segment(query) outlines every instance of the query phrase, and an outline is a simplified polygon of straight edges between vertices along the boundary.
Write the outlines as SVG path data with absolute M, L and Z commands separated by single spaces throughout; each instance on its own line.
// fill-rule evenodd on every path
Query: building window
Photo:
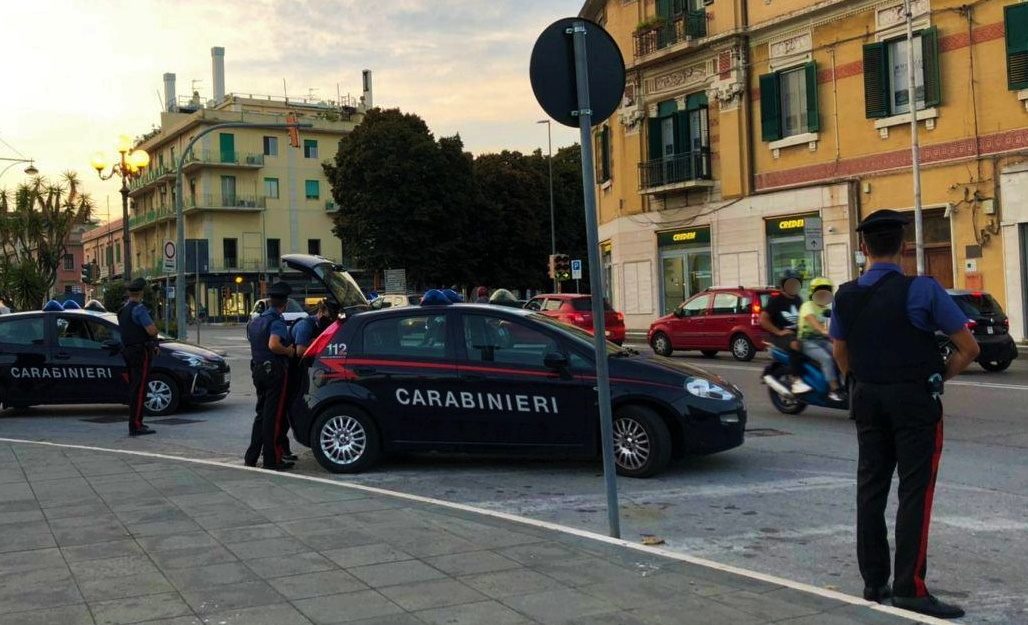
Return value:
M 642 167 L 641 183 L 644 188 L 648 188 L 700 179 L 709 179 L 711 174 L 710 164 L 708 108 L 707 96 L 701 92 L 687 96 L 685 110 L 679 110 L 678 102 L 671 100 L 658 104 L 658 117 L 650 119 L 648 128 L 649 142 L 649 159 Z
M 820 132 L 820 119 L 818 106 L 817 65 L 812 62 L 802 66 L 763 75 L 759 78 L 760 86 L 761 116 L 762 139 L 767 142 L 775 141 L 800 134 Z
M 263 154 L 266 156 L 278 156 L 278 138 L 273 136 L 263 136 Z
M 221 184 L 222 206 L 236 206 L 236 180 L 235 176 L 221 176 L 220 180 Z
M 317 140 L 305 139 L 303 143 L 304 158 L 311 159 L 318 159 L 318 144 Z
M 226 269 L 234 269 L 238 267 L 237 244 L 237 238 L 223 238 L 223 253 L 224 265 Z
M 595 137 L 596 167 L 596 177 L 598 182 L 604 183 L 610 180 L 612 176 L 611 132 L 609 126 L 605 125 Z
M 865 45 L 863 51 L 864 66 L 865 112 L 867 118 L 883 118 L 910 112 L 909 75 L 906 38 Z M 929 28 L 922 31 L 914 37 L 914 55 L 915 101 L 917 110 L 941 105 L 941 76 L 939 63 L 938 32 L 936 28 Z
M 122 251 L 121 253 L 122 246 L 120 241 L 115 243 L 114 247 L 115 257 L 115 263 L 121 263 L 121 259 Z
M 320 239 L 308 239 L 307 244 L 308 250 L 308 254 L 315 255 L 321 255 L 321 243 Z
M 319 199 L 320 195 L 320 185 L 318 180 L 305 180 L 305 193 L 306 199 L 311 200 Z
M 280 239 L 275 238 L 273 239 L 269 238 L 266 242 L 267 267 L 276 267 L 280 261 L 281 250 Z
M 65 254 L 63 257 L 63 269 L 66 271 L 72 271 L 75 269 L 74 256 L 71 254 Z
M 73 292 L 72 289 L 72 285 L 68 284 L 69 285 L 64 285 L 64 293 L 66 294 L 70 294 Z
M 219 140 L 220 162 L 223 163 L 237 163 L 238 159 L 235 148 L 234 134 L 230 133 L 219 133 Z
M 275 199 L 279 198 L 279 180 L 276 178 L 264 178 L 264 193 L 266 197 Z
M 1028 89 L 1028 4 L 1023 3 L 1009 5 L 1004 8 L 1006 51 L 1008 82 L 1008 88 L 1012 90 L 1019 90 Z

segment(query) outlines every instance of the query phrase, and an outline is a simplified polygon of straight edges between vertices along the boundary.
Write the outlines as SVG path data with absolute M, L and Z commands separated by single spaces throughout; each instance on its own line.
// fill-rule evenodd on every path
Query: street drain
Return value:
M 747 429 L 746 434 L 750 436 L 760 437 L 788 436 L 792 433 L 772 428 L 755 428 L 753 429 Z
M 167 425 L 176 425 L 198 423 L 206 421 L 204 420 L 191 419 L 176 417 L 171 417 L 157 420 L 151 420 L 152 423 L 157 423 Z

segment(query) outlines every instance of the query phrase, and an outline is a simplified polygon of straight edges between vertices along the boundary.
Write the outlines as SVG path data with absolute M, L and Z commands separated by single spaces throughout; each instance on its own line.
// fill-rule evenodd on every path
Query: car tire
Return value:
M 651 347 L 657 355 L 668 357 L 671 356 L 674 350 L 669 336 L 663 332 L 658 332 L 651 338 Z
M 1001 372 L 1006 370 L 1011 364 L 1013 360 L 1007 359 L 1008 360 L 994 361 L 980 361 L 979 364 L 985 371 L 992 372 Z
M 355 407 L 343 405 L 330 408 L 318 417 L 312 427 L 310 442 L 315 459 L 323 468 L 332 473 L 358 473 L 368 469 L 377 462 L 380 452 L 380 441 L 376 426 L 368 414 Z
M 746 362 L 752 361 L 756 354 L 756 349 L 752 341 L 745 334 L 737 334 L 732 336 L 730 343 L 731 352 L 733 356 L 737 361 Z
M 177 382 L 171 377 L 163 373 L 152 373 L 149 377 L 146 384 L 146 394 L 144 400 L 144 410 L 147 415 L 161 417 L 170 415 L 176 412 L 180 404 L 181 398 L 181 391 Z
M 656 412 L 649 408 L 641 406 L 625 406 L 618 409 L 614 416 L 614 456 L 617 473 L 622 476 L 640 478 L 651 477 L 664 469 L 671 459 L 672 445 L 668 427 Z
M 806 408 L 807 404 L 801 400 L 794 398 L 787 398 L 780 395 L 773 389 L 768 389 L 771 402 L 775 408 L 781 413 L 788 415 L 797 415 L 803 412 Z
M 705 358 L 712 359 L 710 358 L 715 358 L 718 353 L 718 350 L 702 350 L 701 355 Z

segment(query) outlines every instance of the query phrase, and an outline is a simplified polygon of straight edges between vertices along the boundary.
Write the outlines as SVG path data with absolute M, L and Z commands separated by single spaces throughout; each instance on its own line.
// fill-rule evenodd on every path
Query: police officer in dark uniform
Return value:
M 284 424 L 286 407 L 289 358 L 295 358 L 296 351 L 282 313 L 285 309 L 291 289 L 287 283 L 278 282 L 269 289 L 269 308 L 247 325 L 247 335 L 252 353 L 251 367 L 253 380 L 258 398 L 250 445 L 243 460 L 247 466 L 256 466 L 259 457 L 263 457 L 263 468 L 280 471 L 291 468 L 294 463 L 283 460 L 284 450 L 280 444 L 280 436 L 285 430 Z
M 867 217 L 857 228 L 869 268 L 859 279 L 841 286 L 837 294 L 830 328 L 836 360 L 842 372 L 852 377 L 851 411 L 857 427 L 859 452 L 857 484 L 857 553 L 866 599 L 884 603 L 891 597 L 894 606 L 941 618 L 959 618 L 965 614 L 959 606 L 947 604 L 930 595 L 925 584 L 928 532 L 943 438 L 942 382 L 959 374 L 977 357 L 979 347 L 965 325 L 966 317 L 933 277 L 904 277 L 900 264 L 904 247 L 904 227 L 909 221 L 904 214 L 883 209 Z M 889 588 L 890 552 L 884 515 L 893 474 L 898 468 L 899 478 L 894 585 Z M 935 337 L 937 329 L 950 336 L 957 350 L 947 363 L 941 358 Z
M 129 435 L 134 436 L 153 434 L 154 430 L 142 423 L 146 395 L 146 382 L 148 377 L 152 358 L 157 355 L 159 349 L 156 337 L 158 332 L 148 310 L 142 302 L 143 291 L 147 282 L 141 278 L 136 278 L 127 285 L 128 299 L 117 314 L 122 340 L 122 355 L 125 361 L 129 375 L 129 404 L 130 408 Z

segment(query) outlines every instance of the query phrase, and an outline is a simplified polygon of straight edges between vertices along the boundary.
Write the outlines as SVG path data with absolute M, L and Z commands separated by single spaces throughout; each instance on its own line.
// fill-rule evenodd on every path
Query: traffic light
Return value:
M 548 258 L 548 277 L 551 279 L 555 279 L 556 275 L 556 262 L 557 254 L 551 254 Z
M 94 276 L 93 265 L 89 263 L 82 264 L 80 277 L 82 284 L 92 284 L 94 280 Z
M 556 254 L 554 257 L 554 272 L 555 276 L 558 281 L 567 281 L 571 279 L 570 257 L 566 254 Z

